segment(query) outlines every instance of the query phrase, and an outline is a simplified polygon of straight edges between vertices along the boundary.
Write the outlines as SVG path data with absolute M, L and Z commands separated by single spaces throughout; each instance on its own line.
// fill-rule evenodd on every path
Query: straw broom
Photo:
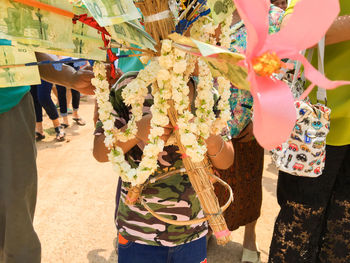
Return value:
M 229 232 L 217 198 L 214 192 L 213 183 L 210 178 L 213 173 L 210 163 L 207 157 L 203 161 L 195 163 L 189 158 L 184 158 L 183 162 L 192 185 L 197 195 L 206 217 L 208 220 L 211 228 L 216 235 L 218 244 L 223 245 L 230 241 L 230 237 Z M 160 40 L 165 39 L 174 28 L 174 20 L 170 16 L 168 18 L 144 24 L 147 32 L 151 34 L 158 43 L 157 48 L 159 52 L 160 48 Z M 166 0 L 145 0 L 141 2 L 138 2 L 137 5 L 141 10 L 145 17 L 168 10 L 170 10 Z M 144 185 L 138 185 L 129 189 L 126 200 L 126 204 L 130 205 L 134 204 L 141 199 L 141 203 L 144 203 L 140 197 Z M 170 107 L 168 110 L 168 115 L 172 125 L 176 128 L 178 118 L 176 109 L 172 100 L 169 101 Z M 181 143 L 179 131 L 177 129 L 175 133 L 177 144 L 181 153 L 185 156 L 185 148 Z
M 158 44 L 156 48 L 159 52 L 160 48 L 160 41 L 166 38 L 170 32 L 174 31 L 175 27 L 174 20 L 172 14 L 169 9 L 168 1 L 164 0 L 143 0 L 139 1 L 135 1 L 135 5 L 140 8 L 141 11 L 144 16 L 145 23 L 144 24 L 145 29 L 154 39 Z M 148 22 L 148 18 L 152 18 L 150 17 L 163 12 L 165 13 L 165 19 L 157 20 L 152 22 Z M 168 12 L 168 15 L 166 15 L 166 12 Z
M 186 169 L 193 188 L 196 192 L 197 195 L 205 214 L 208 218 L 209 224 L 212 229 L 214 234 L 223 233 L 225 234 L 221 236 L 217 235 L 217 240 L 218 244 L 223 245 L 230 241 L 230 237 L 227 233 L 228 229 L 224 218 L 217 198 L 214 191 L 214 187 L 212 182 L 210 179 L 210 175 L 213 174 L 213 171 L 207 156 L 203 161 L 199 162 L 194 162 L 189 158 L 183 158 L 183 163 Z M 175 127 L 177 124 L 178 117 L 177 116 L 177 112 L 174 106 L 174 103 L 171 99 L 168 103 L 171 105 L 168 111 L 168 115 L 172 125 Z M 184 155 L 186 154 L 185 148 L 181 143 L 179 130 L 176 130 L 175 133 L 177 144 L 181 153 Z

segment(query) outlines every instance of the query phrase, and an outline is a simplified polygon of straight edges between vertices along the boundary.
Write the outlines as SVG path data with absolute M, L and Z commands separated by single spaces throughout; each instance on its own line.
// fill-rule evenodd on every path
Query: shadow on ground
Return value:
M 208 263 L 239 263 L 241 262 L 242 250 L 243 248 L 241 244 L 234 242 L 230 242 L 224 246 L 221 246 L 217 244 L 216 239 L 217 238 L 213 237 L 208 241 L 207 255 Z
M 275 198 L 276 196 L 276 191 L 277 183 L 277 179 L 275 179 L 267 177 L 263 177 L 263 186 L 267 192 L 268 192 L 274 196 Z
M 117 263 L 118 261 L 118 257 L 115 250 L 112 251 L 108 259 L 98 254 L 107 250 L 103 249 L 96 249 L 88 252 L 87 257 L 89 263 Z M 117 239 L 116 237 L 113 242 L 113 245 L 116 250 Z
M 55 136 L 56 138 L 56 134 L 51 122 L 46 117 L 45 121 L 46 123 L 44 130 L 45 139 L 36 143 L 38 152 L 39 151 L 48 148 L 53 149 L 64 146 L 65 143 L 68 143 L 76 137 L 81 135 L 80 130 L 85 128 L 87 128 L 83 126 L 79 126 L 74 120 L 73 122 L 71 115 L 69 115 L 69 126 L 66 128 L 64 130 L 66 134 L 66 140 L 61 142 L 56 141 Z M 94 105 L 94 99 L 91 97 L 87 97 L 89 98 L 84 98 L 81 103 L 84 107 Z M 85 119 L 86 122 L 90 121 L 89 119 Z M 91 132 L 92 133 L 93 129 Z
M 117 263 L 118 261 L 116 253 L 113 251 L 109 257 L 108 259 L 107 259 L 100 255 L 98 254 L 105 251 L 105 249 L 96 249 L 91 251 L 90 251 L 87 256 L 88 260 L 89 263 Z

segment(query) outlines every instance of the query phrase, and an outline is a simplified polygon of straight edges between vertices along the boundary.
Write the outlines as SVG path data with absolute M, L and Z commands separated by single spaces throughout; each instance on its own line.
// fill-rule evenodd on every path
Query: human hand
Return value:
M 111 66 L 110 64 L 106 64 L 107 78 L 108 83 L 109 81 L 110 87 L 114 87 L 113 86 L 124 73 L 119 68 L 115 68 L 116 78 L 112 78 L 111 73 Z
M 149 142 L 148 138 L 150 131 L 151 126 L 150 124 L 152 117 L 152 115 L 150 114 L 146 114 L 148 115 L 143 116 L 141 120 L 137 122 L 138 130 L 136 137 L 141 141 L 142 141 L 146 144 Z M 173 127 L 170 123 L 166 126 L 162 128 L 164 128 L 164 133 L 160 138 L 165 142 L 167 141 L 172 133 L 173 129 Z
M 246 127 L 246 128 L 242 130 L 240 134 L 236 137 L 234 139 L 238 142 L 248 142 L 253 140 L 254 139 L 253 128 L 253 124 L 251 121 Z
M 147 143 L 148 139 L 148 136 L 150 132 L 150 123 L 152 116 L 151 114 L 146 114 L 148 115 L 144 115 L 141 120 L 137 122 L 137 125 L 138 131 L 136 135 L 137 139 L 145 143 Z
M 169 124 L 163 127 L 164 129 L 164 133 L 161 137 L 162 140 L 166 143 L 172 134 L 174 129 L 171 123 L 169 121 Z
M 95 89 L 91 82 L 91 79 L 95 77 L 93 71 L 86 69 L 81 69 L 72 74 L 71 78 L 68 80 L 69 84 L 69 87 L 82 93 L 88 95 L 93 95 L 94 93 L 94 89 Z
M 84 94 L 89 95 L 93 95 L 95 87 L 91 84 L 91 79 L 94 78 L 94 74 L 91 66 L 88 66 L 83 69 L 81 69 L 73 73 L 72 77 L 70 81 L 70 87 Z M 114 85 L 118 79 L 123 75 L 123 73 L 120 69 L 116 69 L 116 77 L 114 80 L 111 76 L 111 68 L 109 64 L 106 64 L 106 72 L 107 80 L 109 83 L 111 88 Z
M 211 159 L 213 166 L 219 169 L 223 170 L 227 169 L 233 164 L 234 152 L 233 146 L 231 141 L 226 141 L 220 136 L 222 135 L 211 135 L 206 139 L 207 151 L 208 157 Z
M 107 63 L 105 63 L 105 67 L 106 71 L 107 80 L 109 83 L 111 88 L 114 85 L 118 79 L 124 74 L 121 70 L 122 69 L 116 68 L 115 70 L 116 74 L 116 78 L 112 78 L 111 73 L 111 64 Z M 83 69 L 91 70 L 92 72 L 93 68 L 92 66 L 88 66 Z

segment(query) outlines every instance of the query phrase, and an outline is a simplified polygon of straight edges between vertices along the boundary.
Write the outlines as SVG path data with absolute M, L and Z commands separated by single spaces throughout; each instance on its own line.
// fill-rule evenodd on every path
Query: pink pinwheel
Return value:
M 287 84 L 271 77 L 273 73 L 278 73 L 282 65 L 281 59 L 288 58 L 301 61 L 304 65 L 306 78 L 310 80 L 313 85 L 317 85 L 326 89 L 330 89 L 349 83 L 344 81 L 330 81 L 310 64 L 299 52 L 316 45 L 325 34 L 328 29 L 339 13 L 339 5 L 338 0 L 301 0 L 296 5 L 292 14 L 285 27 L 275 34 L 268 35 L 268 15 L 270 7 L 270 0 L 234 0 L 238 11 L 247 29 L 247 46 L 245 63 L 248 69 L 248 80 L 251 85 L 251 90 L 254 100 L 254 134 L 259 143 L 266 149 L 270 149 L 287 140 L 295 124 L 296 118 L 296 113 L 293 96 Z

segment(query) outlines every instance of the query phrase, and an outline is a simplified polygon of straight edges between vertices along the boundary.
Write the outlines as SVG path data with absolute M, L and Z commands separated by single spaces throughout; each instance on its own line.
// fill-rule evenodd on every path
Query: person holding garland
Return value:
M 260 216 L 260 211 L 262 203 L 262 180 L 264 157 L 264 150 L 258 143 L 253 135 L 252 112 L 253 98 L 249 91 L 238 89 L 231 85 L 231 96 L 229 100 L 231 109 L 232 118 L 228 123 L 235 153 L 233 165 L 228 169 L 224 171 L 218 170 L 220 177 L 232 187 L 235 199 L 224 215 L 229 229 L 233 231 L 237 229 L 241 226 L 245 226 L 243 245 L 243 249 L 242 262 L 251 262 L 255 263 L 260 262 L 260 255 L 256 241 L 256 234 L 255 229 L 257 221 Z M 231 42 L 229 44 L 232 51 L 245 50 L 247 45 L 247 30 L 236 10 L 231 16 L 229 34 Z M 271 4 L 269 15 L 269 33 L 272 34 L 278 31 L 283 17 L 283 10 Z M 225 201 L 229 193 L 223 187 L 216 187 L 216 193 L 221 204 Z
M 118 262 L 169 262 L 179 262 L 183 263 L 206 262 L 206 237 L 208 226 L 206 222 L 195 225 L 183 226 L 175 226 L 161 221 L 154 217 L 139 203 L 129 206 L 125 204 L 129 184 L 123 183 L 116 221 L 116 225 L 119 233 L 118 256 Z M 171 139 L 174 128 L 169 123 L 164 129 L 163 139 L 165 143 L 164 151 L 158 155 L 158 170 L 150 176 L 150 180 L 160 175 L 165 178 L 145 186 L 142 195 L 146 203 L 156 212 L 164 216 L 165 215 L 172 219 L 189 220 L 204 216 L 200 203 L 183 167 L 182 158 L 187 158 L 178 153 L 178 147 L 172 144 Z M 143 150 L 148 141 L 148 135 L 150 131 L 150 121 L 152 116 L 149 111 L 154 102 L 149 89 L 143 108 L 143 118 L 137 122 L 138 130 L 135 138 L 125 142 L 116 141 L 117 145 L 122 148 L 126 158 L 131 167 L 136 167 L 140 161 L 143 154 Z M 127 129 L 126 124 L 130 117 L 130 108 L 126 107 L 121 96 L 123 89 L 138 76 L 138 72 L 128 72 L 121 77 L 110 93 L 110 100 L 113 106 L 114 112 L 117 116 L 115 126 L 122 130 Z M 231 142 L 226 140 L 220 135 L 211 135 L 206 141 L 208 155 L 214 166 L 221 169 L 228 168 L 232 163 L 234 153 Z M 100 163 L 108 161 L 108 150 L 105 145 L 102 125 L 98 121 L 95 133 L 93 155 Z M 194 100 L 196 83 L 191 79 L 188 84 L 190 91 L 190 99 Z

